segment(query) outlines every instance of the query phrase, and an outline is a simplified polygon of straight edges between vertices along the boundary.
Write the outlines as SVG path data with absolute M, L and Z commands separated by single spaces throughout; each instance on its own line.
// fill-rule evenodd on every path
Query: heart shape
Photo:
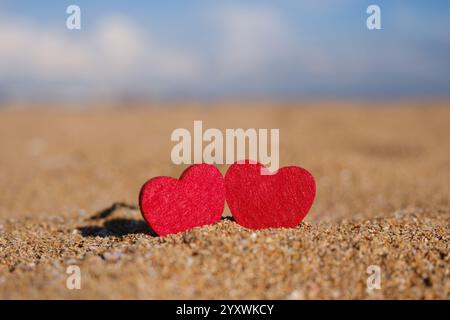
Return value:
M 212 165 L 206 164 L 197 164 L 189 167 L 184 171 L 179 180 L 169 177 L 162 176 L 153 178 L 146 182 L 142 187 L 139 198 L 140 209 L 145 220 L 156 233 L 161 236 L 184 231 L 191 228 L 212 224 L 220 220 L 224 208 L 225 200 L 225 189 L 223 176 L 217 168 Z
M 300 167 L 292 166 L 281 168 L 274 174 L 264 176 L 261 172 L 271 173 L 260 163 L 246 160 L 241 162 L 234 163 L 228 170 L 225 176 L 226 199 L 231 212 L 237 223 L 249 229 L 257 229 L 281 227 L 296 227 L 304 218 L 312 206 L 316 190 L 314 178 L 308 171 Z

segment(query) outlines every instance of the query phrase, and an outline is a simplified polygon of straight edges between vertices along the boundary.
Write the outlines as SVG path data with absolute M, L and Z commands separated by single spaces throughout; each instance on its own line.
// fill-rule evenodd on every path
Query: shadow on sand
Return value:
M 117 218 L 109 220 L 103 222 L 103 226 L 83 226 L 77 228 L 83 237 L 108 237 L 112 236 L 121 237 L 132 234 L 146 234 L 155 237 L 159 237 L 156 233 L 145 221 L 137 219 L 121 218 Z M 89 218 L 90 221 L 102 220 L 109 217 L 117 210 L 121 209 L 138 210 L 136 206 L 121 202 L 116 202 L 110 206 L 99 211 Z M 232 222 L 236 222 L 232 216 L 221 217 L 221 221 L 227 220 Z
M 145 221 L 137 219 L 121 218 L 117 218 L 102 222 L 104 226 L 83 226 L 77 228 L 83 237 L 97 237 L 95 236 L 103 237 L 116 236 L 121 237 L 132 234 L 146 234 L 155 237 L 159 236 L 147 225 Z M 116 202 L 110 206 L 99 211 L 89 218 L 90 221 L 102 220 L 108 218 L 117 210 L 121 209 L 138 210 L 136 206 L 121 202 Z

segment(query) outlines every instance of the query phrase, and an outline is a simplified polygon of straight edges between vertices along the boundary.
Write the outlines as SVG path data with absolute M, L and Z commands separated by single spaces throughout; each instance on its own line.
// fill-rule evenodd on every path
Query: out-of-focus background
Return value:
M 0 0 L 0 298 L 261 298 L 289 299 L 352 298 L 402 298 L 449 299 L 450 137 L 450 1 L 379 0 L 175 1 L 45 1 Z M 194 120 L 203 120 L 203 128 L 276 128 L 280 130 L 280 166 L 299 165 L 309 170 L 316 178 L 317 192 L 315 202 L 305 221 L 293 229 L 246 230 L 230 219 L 163 238 L 155 237 L 143 220 L 136 205 L 140 188 L 148 178 L 163 175 L 178 177 L 186 166 L 173 164 L 169 155 L 175 143 L 170 140 L 173 129 L 186 128 L 192 132 Z M 81 8 L 81 30 L 66 29 L 67 7 L 74 4 Z M 369 30 L 366 25 L 368 6 L 374 4 L 381 8 L 381 30 Z M 68 266 L 79 265 L 82 275 L 80 290 L 70 290 L 66 284 Z M 382 283 L 380 290 L 367 289 L 367 267 L 380 266 Z M 217 165 L 224 175 L 229 166 Z
M 79 102 L 88 99 L 121 101 L 167 99 L 189 100 L 231 98 L 261 99 L 334 98 L 395 98 L 448 97 L 450 88 L 450 4 L 446 1 L 387 1 L 383 0 L 371 1 L 351 0 L 339 1 L 246 1 L 103 1 L 25 1 L 3 0 L 0 4 L 0 101 L 46 100 L 57 99 L 67 102 Z M 366 27 L 367 7 L 376 3 L 381 9 L 381 30 L 370 30 Z M 72 3 L 81 8 L 81 30 L 66 29 L 67 8 Z

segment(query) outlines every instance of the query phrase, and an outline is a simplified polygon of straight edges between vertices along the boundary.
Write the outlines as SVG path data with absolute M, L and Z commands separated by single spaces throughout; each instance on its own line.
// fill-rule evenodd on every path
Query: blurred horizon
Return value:
M 203 0 L 160 2 L 130 1 L 126 2 L 94 1 L 21 1 L 3 0 L 0 4 L 0 102 L 31 101 L 63 101 L 68 102 L 93 101 L 213 101 L 226 99 L 269 100 L 348 100 L 431 99 L 450 98 L 450 1 L 368 1 L 348 0 L 340 2 L 332 1 L 239 1 L 215 2 Z M 81 9 L 81 30 L 67 30 L 66 25 L 66 7 L 76 3 Z M 368 30 L 366 26 L 367 8 L 371 3 L 381 7 L 381 30 Z

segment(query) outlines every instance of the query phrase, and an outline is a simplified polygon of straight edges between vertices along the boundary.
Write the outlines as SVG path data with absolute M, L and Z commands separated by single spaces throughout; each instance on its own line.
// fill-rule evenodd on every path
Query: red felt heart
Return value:
M 314 177 L 306 170 L 302 168 L 294 166 L 286 167 L 279 169 L 276 174 L 268 175 L 261 174 L 262 171 L 269 172 L 264 166 L 258 163 L 247 160 L 233 164 L 228 170 L 225 176 L 226 199 L 231 212 L 237 223 L 247 228 L 254 229 L 258 229 L 278 227 L 296 227 L 305 217 L 312 205 L 315 195 L 315 184 Z
M 212 224 L 220 220 L 224 208 L 225 198 L 225 189 L 223 176 L 215 166 L 207 164 L 197 164 L 191 166 L 184 171 L 179 180 L 169 177 L 156 177 L 151 179 L 144 184 L 141 190 L 139 200 L 141 211 L 145 220 L 156 233 L 161 236 L 181 232 L 194 227 Z

